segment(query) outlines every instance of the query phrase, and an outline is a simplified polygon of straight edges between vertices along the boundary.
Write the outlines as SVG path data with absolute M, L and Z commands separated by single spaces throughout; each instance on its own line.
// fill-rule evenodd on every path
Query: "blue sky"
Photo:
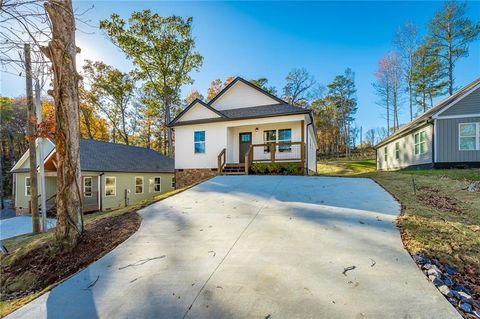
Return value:
M 358 105 L 356 125 L 363 126 L 365 132 L 368 128 L 385 126 L 383 110 L 375 104 L 376 98 L 371 84 L 378 60 L 393 48 L 391 43 L 395 30 L 406 21 L 411 21 L 419 26 L 422 33 L 426 32 L 425 28 L 435 11 L 442 7 L 443 2 L 185 2 L 95 1 L 95 8 L 84 16 L 93 24 L 115 12 L 126 18 L 134 11 L 148 8 L 163 15 L 193 16 L 194 34 L 197 44 L 197 49 L 205 58 L 200 72 L 191 74 L 195 81 L 192 86 L 184 87 L 182 91 L 185 96 L 194 87 L 204 95 L 212 79 L 241 76 L 247 79 L 266 77 L 280 92 L 285 83 L 284 79 L 289 70 L 295 67 L 305 67 L 324 86 L 349 66 L 356 74 Z M 78 60 L 80 66 L 85 58 L 103 61 L 128 72 L 132 67 L 121 52 L 107 40 L 101 31 L 79 24 L 81 32 L 77 32 L 77 44 L 83 49 Z M 480 40 L 470 45 L 470 56 L 459 61 L 455 70 L 456 85 L 460 87 L 480 77 Z M 24 93 L 24 79 L 2 73 L 1 95 L 16 96 Z M 480 20 L 480 2 L 468 2 L 469 16 L 473 19 Z M 94 2 L 74 1 L 74 6 L 81 11 L 91 6 Z M 402 123 L 408 121 L 408 111 L 406 103 L 400 115 Z

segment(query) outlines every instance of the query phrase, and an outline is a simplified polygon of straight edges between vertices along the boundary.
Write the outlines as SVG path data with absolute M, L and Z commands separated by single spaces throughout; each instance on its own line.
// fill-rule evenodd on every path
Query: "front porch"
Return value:
M 305 173 L 306 161 L 305 134 L 306 132 L 304 120 L 298 121 L 289 121 L 256 125 L 229 127 L 227 129 L 227 147 L 222 150 L 218 155 L 217 171 L 218 175 L 241 175 L 255 173 L 252 169 L 256 164 L 269 163 L 296 163 L 299 167 L 301 172 Z

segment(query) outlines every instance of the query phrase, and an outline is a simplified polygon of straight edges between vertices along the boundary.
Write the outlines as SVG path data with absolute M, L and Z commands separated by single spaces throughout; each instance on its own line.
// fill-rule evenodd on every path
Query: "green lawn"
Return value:
M 480 193 L 474 193 L 466 191 L 467 185 L 473 181 L 480 181 L 480 169 L 449 169 L 427 170 L 405 170 L 390 172 L 375 171 L 375 160 L 340 160 L 338 161 L 319 161 L 318 168 L 318 175 L 365 177 L 373 179 L 396 198 L 402 205 L 402 215 L 398 220 L 405 246 L 411 253 L 422 252 L 442 262 L 456 266 L 463 271 L 468 265 L 480 273 Z
M 366 173 L 373 172 L 376 170 L 376 163 L 374 159 L 366 160 L 348 160 L 340 159 L 338 160 L 334 160 L 318 161 L 317 168 L 317 172 L 319 175 L 334 176 L 353 176 Z

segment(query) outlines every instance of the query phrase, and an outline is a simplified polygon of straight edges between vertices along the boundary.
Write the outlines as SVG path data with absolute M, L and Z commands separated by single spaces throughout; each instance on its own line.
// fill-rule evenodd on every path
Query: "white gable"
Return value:
M 224 110 L 237 108 L 241 108 L 265 105 L 277 104 L 279 102 L 266 94 L 249 86 L 241 81 L 237 81 L 226 91 L 217 99 L 210 105 L 219 111 Z
M 30 168 L 29 157 L 29 151 L 27 148 L 27 150 L 18 161 L 11 170 L 12 171 L 18 169 L 23 169 Z M 51 140 L 47 138 L 48 139 L 42 139 L 44 160 L 46 159 L 46 158 L 55 147 L 55 146 Z M 37 161 L 38 163 L 39 159 L 39 149 L 38 147 L 36 148 L 37 156 L 36 154 Z M 37 138 L 36 143 L 37 147 L 41 140 Z
M 217 118 L 221 116 L 212 111 L 197 101 L 195 104 L 180 117 L 177 122 L 188 121 L 204 119 L 211 118 Z

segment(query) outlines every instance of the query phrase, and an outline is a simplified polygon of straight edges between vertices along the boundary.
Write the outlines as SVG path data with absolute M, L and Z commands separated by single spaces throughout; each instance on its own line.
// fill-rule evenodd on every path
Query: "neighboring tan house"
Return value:
M 377 170 L 391 170 L 405 168 L 439 168 L 462 167 L 480 167 L 480 79 L 478 79 L 439 103 L 408 124 L 402 127 L 396 132 L 376 145 L 377 155 Z
M 197 98 L 177 116 L 169 125 L 175 129 L 175 170 L 177 186 L 181 187 L 202 179 L 219 174 L 248 174 L 254 163 L 297 163 L 303 173 L 315 173 L 317 143 L 312 111 L 293 106 L 241 78 L 237 77 L 207 104 Z
M 84 212 L 108 210 L 129 205 L 175 189 L 174 168 L 173 159 L 162 155 L 155 151 L 150 149 L 87 139 L 80 139 L 81 186 L 83 207 Z M 29 164 L 29 151 L 27 151 L 10 171 L 14 174 L 14 197 L 17 214 L 29 214 L 30 189 Z M 47 139 L 43 139 L 43 145 L 45 176 L 45 191 L 48 209 L 55 205 L 56 183 L 56 156 L 54 143 Z M 37 159 L 39 151 L 37 146 Z

